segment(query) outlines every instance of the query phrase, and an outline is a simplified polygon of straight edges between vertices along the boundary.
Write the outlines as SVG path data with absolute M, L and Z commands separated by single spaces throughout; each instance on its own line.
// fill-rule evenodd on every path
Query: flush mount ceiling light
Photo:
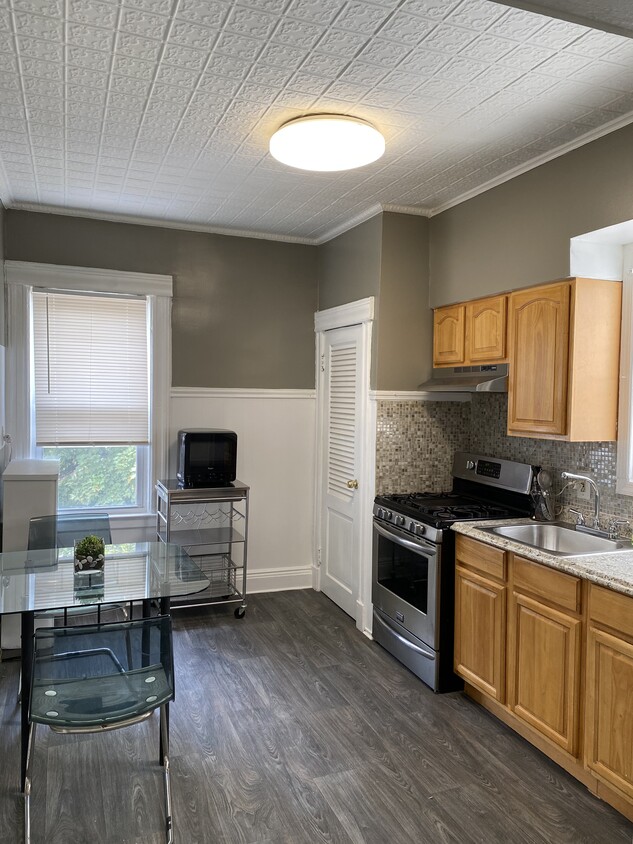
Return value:
M 270 152 L 275 159 L 294 168 L 315 171 L 340 171 L 352 169 L 371 163 L 383 155 L 385 148 L 385 140 L 380 132 L 364 120 L 340 115 L 323 114 L 307 116 L 294 119 L 281 126 L 270 139 Z

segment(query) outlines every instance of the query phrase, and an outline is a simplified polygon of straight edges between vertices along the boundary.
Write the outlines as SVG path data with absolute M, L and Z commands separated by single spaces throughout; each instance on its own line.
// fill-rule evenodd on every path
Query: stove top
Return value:
M 378 507 L 392 509 L 401 514 L 441 529 L 448 527 L 455 521 L 461 521 L 485 519 L 509 518 L 515 513 L 509 508 L 467 497 L 458 493 L 412 493 L 410 494 L 395 494 L 378 496 L 375 502 Z

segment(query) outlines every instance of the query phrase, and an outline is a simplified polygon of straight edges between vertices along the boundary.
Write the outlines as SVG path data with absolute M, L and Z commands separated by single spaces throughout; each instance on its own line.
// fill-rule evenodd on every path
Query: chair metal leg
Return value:
M 30 800 L 32 784 L 31 775 L 31 766 L 35 740 L 36 724 L 32 723 L 30 727 L 28 748 L 27 753 L 25 781 L 24 782 L 24 822 L 25 844 L 30 844 L 31 838 L 30 809 Z
M 20 704 L 22 699 L 22 674 L 20 670 L 19 678 L 17 696 L 17 703 Z
M 164 773 L 165 797 L 166 838 L 167 844 L 173 844 L 172 804 L 171 795 L 171 782 L 169 756 L 169 746 L 168 725 L 166 715 L 166 706 L 160 707 L 160 730 L 162 757 L 162 761 Z

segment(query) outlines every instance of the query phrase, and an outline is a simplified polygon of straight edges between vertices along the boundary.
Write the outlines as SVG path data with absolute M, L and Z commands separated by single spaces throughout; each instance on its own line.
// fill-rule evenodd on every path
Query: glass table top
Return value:
M 154 598 L 183 596 L 201 591 L 209 586 L 209 580 L 180 546 L 159 542 L 143 542 L 106 546 L 104 572 L 87 575 L 74 573 L 73 548 L 8 552 L 0 554 L 0 615 L 21 612 L 60 609 L 67 607 L 136 601 Z

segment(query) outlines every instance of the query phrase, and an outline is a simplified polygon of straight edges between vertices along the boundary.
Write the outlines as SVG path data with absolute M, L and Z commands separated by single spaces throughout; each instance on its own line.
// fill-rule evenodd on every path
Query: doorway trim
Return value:
M 312 581 L 314 590 L 320 591 L 321 557 L 320 543 L 322 526 L 323 464 L 325 445 L 325 426 L 323 394 L 323 378 L 324 332 L 332 329 L 358 325 L 362 326 L 359 360 L 359 376 L 362 389 L 358 410 L 361 435 L 359 445 L 358 465 L 359 497 L 359 567 L 358 578 L 359 590 L 356 600 L 356 627 L 371 639 L 371 617 L 372 613 L 371 594 L 372 522 L 372 512 L 375 484 L 376 405 L 370 401 L 370 382 L 372 347 L 372 336 L 375 297 L 371 297 L 321 311 L 317 311 L 314 316 L 316 348 L 316 413 L 314 545 Z

